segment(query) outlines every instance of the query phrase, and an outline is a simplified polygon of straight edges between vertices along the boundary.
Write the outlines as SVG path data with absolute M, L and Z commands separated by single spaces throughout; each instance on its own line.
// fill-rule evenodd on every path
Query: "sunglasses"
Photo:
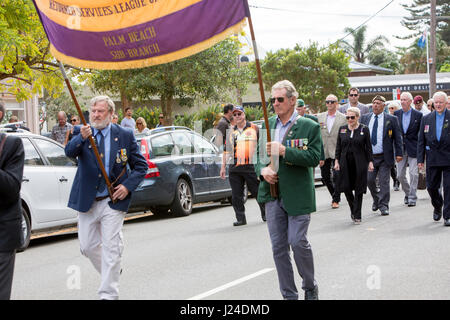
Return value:
M 71 122 L 76 122 L 76 119 L 71 119 Z
M 415 105 L 422 103 L 422 101 L 418 101 L 414 103 L 417 104 Z
M 138 122 L 135 124 L 140 125 L 142 124 L 142 122 Z
M 350 97 L 356 97 L 360 94 L 349 94 Z
M 355 116 L 346 116 L 346 117 L 347 120 L 352 119 L 353 120 L 357 117 Z
M 240 112 L 235 112 L 237 113 L 233 113 L 233 116 L 240 116 L 244 113 Z
M 270 100 L 271 104 L 274 104 L 276 100 L 277 101 L 280 103 L 283 103 L 284 101 L 284 97 L 278 97 L 274 98 L 271 98 Z
M 159 119 L 163 119 L 165 117 L 161 117 L 160 115 Z
M 337 102 L 338 101 L 329 100 L 324 101 L 327 103 L 325 104 L 333 104 Z

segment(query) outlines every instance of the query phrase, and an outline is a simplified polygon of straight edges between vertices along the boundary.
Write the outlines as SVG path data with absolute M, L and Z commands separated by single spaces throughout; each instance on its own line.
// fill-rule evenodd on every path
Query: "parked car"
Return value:
M 222 154 L 216 146 L 199 134 L 186 127 L 171 126 L 152 130 L 145 134 L 135 135 L 141 151 L 148 163 L 148 169 L 145 178 L 132 195 L 129 212 L 151 210 L 154 214 L 171 213 L 176 216 L 186 216 L 191 213 L 193 204 L 204 202 L 231 200 L 231 189 L 228 179 L 220 179 L 220 173 L 222 158 Z M 244 190 L 244 200 L 247 199 L 247 190 Z
M 19 251 L 25 250 L 29 245 L 31 234 L 77 223 L 77 212 L 67 207 L 68 200 L 71 188 L 77 169 L 77 164 L 76 160 L 69 158 L 65 155 L 64 148 L 62 145 L 53 140 L 43 136 L 33 134 L 25 130 L 15 130 L 1 129 L 9 135 L 19 136 L 22 140 L 25 152 L 24 169 L 21 191 L 22 211 L 22 228 L 24 240 L 24 244 Z

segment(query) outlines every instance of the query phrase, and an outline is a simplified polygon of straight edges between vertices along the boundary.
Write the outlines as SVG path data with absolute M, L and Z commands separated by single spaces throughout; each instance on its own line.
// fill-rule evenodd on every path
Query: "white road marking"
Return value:
M 266 268 L 259 271 L 231 282 L 201 294 L 195 296 L 188 299 L 186 300 L 199 300 L 212 295 L 221 291 L 223 291 L 227 289 L 254 278 L 274 270 L 274 268 Z

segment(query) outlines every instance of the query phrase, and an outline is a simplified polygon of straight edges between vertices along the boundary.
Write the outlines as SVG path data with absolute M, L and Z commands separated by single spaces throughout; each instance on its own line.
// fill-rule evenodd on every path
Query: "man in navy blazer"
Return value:
M 372 99 L 372 113 L 361 116 L 361 123 L 369 127 L 371 138 L 372 147 L 374 162 L 374 170 L 368 172 L 368 186 L 373 199 L 372 211 L 376 211 L 380 209 L 382 215 L 389 215 L 390 186 L 389 188 L 390 172 L 396 161 L 398 162 L 402 160 L 402 138 L 398 122 L 397 117 L 384 113 L 385 101 L 385 97 L 378 95 Z M 377 193 L 376 179 L 378 175 L 380 189 Z
M 417 148 L 419 129 L 423 114 L 410 106 L 413 100 L 411 93 L 407 92 L 403 92 L 400 97 L 402 109 L 396 111 L 394 114 L 398 119 L 403 140 L 403 159 L 397 165 L 398 168 L 397 175 L 405 194 L 404 203 L 411 207 L 416 205 L 417 197 L 417 186 L 419 177 L 417 163 Z M 407 164 L 409 167 L 410 182 L 408 183 L 406 176 L 406 170 Z
M 145 159 L 141 154 L 132 130 L 121 127 L 111 122 L 115 107 L 113 102 L 108 96 L 99 96 L 91 99 L 90 114 L 90 125 L 75 127 L 73 137 L 65 148 L 66 155 L 73 158 L 78 158 L 78 168 L 71 191 L 68 206 L 78 211 L 78 234 L 81 252 L 90 259 L 96 269 L 101 275 L 101 283 L 98 293 L 101 299 L 118 299 L 121 255 L 123 248 L 122 228 L 125 215 L 128 209 L 132 193 L 144 178 L 148 167 Z M 91 134 L 96 141 L 97 147 L 110 181 L 114 187 L 111 200 L 98 163 L 88 138 Z
M 435 221 L 439 221 L 442 216 L 442 209 L 443 207 L 444 225 L 450 227 L 450 127 L 450 110 L 446 109 L 447 95 L 442 91 L 434 93 L 433 98 L 435 107 L 435 111 L 423 117 L 420 127 L 417 151 L 417 158 L 419 169 L 423 169 L 425 160 L 426 160 L 426 174 L 427 190 L 431 198 L 431 202 L 434 208 L 433 217 Z M 443 176 L 443 183 L 444 199 L 439 190 Z

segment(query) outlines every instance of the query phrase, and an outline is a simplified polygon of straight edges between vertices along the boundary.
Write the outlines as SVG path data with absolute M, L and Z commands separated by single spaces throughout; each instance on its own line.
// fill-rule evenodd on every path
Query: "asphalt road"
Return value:
M 123 272 L 120 282 L 120 299 L 126 299 L 261 300 L 281 299 L 277 277 L 273 261 L 266 223 L 261 221 L 258 206 L 253 198 L 247 202 L 247 226 L 233 227 L 234 215 L 232 207 L 227 205 L 208 204 L 195 209 L 190 217 L 176 218 L 151 216 L 126 222 L 123 229 L 125 248 L 123 255 Z M 391 192 L 391 215 L 385 216 L 371 212 L 371 194 L 366 195 L 363 202 L 363 215 L 361 225 L 353 225 L 350 219 L 349 209 L 344 196 L 340 208 L 334 210 L 330 208 L 331 199 L 326 189 L 322 187 L 316 191 L 318 211 L 313 215 L 309 231 L 309 239 L 313 248 L 320 299 L 448 299 L 450 284 L 450 258 L 448 246 L 450 238 L 450 228 L 432 220 L 432 208 L 426 191 L 419 189 L 417 207 L 409 208 L 403 204 L 403 192 Z M 12 299 L 96 299 L 100 277 L 87 259 L 81 255 L 76 234 L 72 234 L 33 240 L 27 251 L 17 254 Z M 297 284 L 302 298 L 301 280 L 297 275 Z

